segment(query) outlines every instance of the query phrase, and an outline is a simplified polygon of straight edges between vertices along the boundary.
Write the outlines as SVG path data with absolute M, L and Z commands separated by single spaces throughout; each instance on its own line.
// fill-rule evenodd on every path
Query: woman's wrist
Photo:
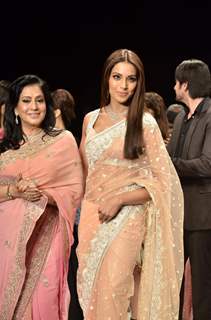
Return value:
M 20 193 L 17 188 L 16 184 L 12 183 L 11 183 L 9 188 L 9 192 L 13 198 L 13 199 L 18 198 L 20 197 Z
M 119 206 L 121 207 L 125 205 L 124 200 L 124 195 L 122 194 L 120 195 L 118 195 L 117 198 Z
M 13 200 L 15 198 L 11 189 L 12 189 L 12 184 L 8 184 L 6 191 L 6 195 L 8 200 Z

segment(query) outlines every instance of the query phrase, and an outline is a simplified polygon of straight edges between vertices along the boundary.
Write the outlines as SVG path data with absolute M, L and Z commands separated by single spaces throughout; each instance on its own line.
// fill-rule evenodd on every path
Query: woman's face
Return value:
M 29 85 L 24 87 L 20 95 L 18 103 L 15 109 L 15 114 L 19 116 L 21 120 L 21 123 L 23 131 L 27 129 L 39 128 L 45 117 L 46 113 L 46 104 L 45 100 L 44 95 L 39 85 L 35 84 L 33 85 Z
M 111 71 L 111 73 L 109 79 L 109 88 L 110 100 L 111 104 L 114 103 L 124 104 L 133 96 L 135 89 L 137 85 L 137 75 L 135 67 L 130 63 L 126 62 L 120 62 L 115 65 Z

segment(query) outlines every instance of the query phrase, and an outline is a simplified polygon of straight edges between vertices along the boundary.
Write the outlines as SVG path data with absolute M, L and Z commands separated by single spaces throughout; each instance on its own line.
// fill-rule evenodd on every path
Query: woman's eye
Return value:
M 115 80 L 119 80 L 120 78 L 120 76 L 118 75 L 113 75 L 113 77 Z
M 41 103 L 45 102 L 44 101 L 44 99 L 42 98 L 37 100 L 36 101 L 36 102 Z
M 131 82 L 136 82 L 137 80 L 137 78 L 135 77 L 129 77 L 128 81 L 129 80 Z
M 25 103 L 30 103 L 31 100 L 27 99 L 23 99 L 22 102 Z

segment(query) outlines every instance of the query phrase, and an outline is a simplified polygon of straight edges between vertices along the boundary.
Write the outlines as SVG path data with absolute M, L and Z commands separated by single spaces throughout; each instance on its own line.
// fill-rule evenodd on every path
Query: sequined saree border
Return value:
M 43 228 L 43 233 L 36 245 L 36 255 L 31 259 L 30 266 L 30 270 L 25 271 L 26 244 L 32 233 L 34 228 L 34 223 L 40 216 L 40 210 L 43 210 L 29 202 L 24 218 L 24 221 L 18 237 L 16 254 L 14 260 L 15 262 L 10 273 L 4 295 L 4 299 L 0 313 L 0 320 L 22 319 L 22 317 L 32 294 L 37 281 L 43 268 L 52 239 L 53 230 L 56 223 L 56 215 L 47 215 L 46 219 L 47 219 L 45 228 Z M 20 296 L 22 288 L 24 275 L 25 277 L 24 290 Z M 16 310 L 14 315 L 14 309 Z

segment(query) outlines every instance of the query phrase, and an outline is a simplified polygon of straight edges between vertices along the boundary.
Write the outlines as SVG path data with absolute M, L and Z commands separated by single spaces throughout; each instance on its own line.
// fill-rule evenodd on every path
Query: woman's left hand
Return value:
M 38 201 L 42 196 L 42 194 L 38 188 L 37 187 L 35 182 L 31 179 L 22 177 L 22 174 L 19 174 L 16 179 L 15 188 L 17 189 L 19 196 L 20 197 L 26 200 L 34 202 L 34 201 Z
M 120 197 L 118 196 L 114 196 L 116 197 L 108 198 L 101 202 L 98 209 L 99 219 L 101 223 L 108 222 L 114 218 L 117 215 L 120 210 L 122 206 L 122 202 Z

